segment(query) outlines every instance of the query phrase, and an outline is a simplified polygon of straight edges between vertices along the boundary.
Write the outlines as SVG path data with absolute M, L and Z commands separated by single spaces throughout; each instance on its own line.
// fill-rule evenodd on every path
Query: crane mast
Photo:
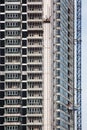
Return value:
M 76 61 L 76 66 L 77 64 L 76 69 L 76 86 L 77 92 L 76 91 L 77 104 L 78 108 L 77 111 L 77 130 L 82 130 L 82 100 L 81 102 L 82 98 L 81 96 L 82 96 L 81 92 L 82 94 L 81 89 L 82 91 L 81 84 L 81 10 L 82 12 L 81 8 L 82 4 L 81 6 L 82 1 L 80 0 L 76 0 L 76 20 L 77 20 L 76 24 L 77 22 L 76 27 L 76 37 L 77 41 L 76 46 L 76 58 L 77 56 Z

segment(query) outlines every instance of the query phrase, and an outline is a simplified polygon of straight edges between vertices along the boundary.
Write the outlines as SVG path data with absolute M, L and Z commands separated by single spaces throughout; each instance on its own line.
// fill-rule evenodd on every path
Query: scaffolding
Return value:
M 82 130 L 82 103 L 81 99 L 82 101 L 81 95 L 82 97 L 81 92 L 82 94 L 81 89 L 82 89 L 81 86 L 81 2 L 83 1 L 79 0 L 76 0 L 76 7 L 77 9 L 76 14 L 77 12 L 76 17 L 77 21 L 76 28 L 76 38 L 77 36 L 76 40 L 77 38 L 76 51 L 76 57 L 77 55 L 76 63 L 77 67 L 76 68 L 76 82 L 77 80 L 76 84 L 77 94 L 76 92 L 77 100 L 77 106 L 79 106 L 77 110 L 77 130 Z

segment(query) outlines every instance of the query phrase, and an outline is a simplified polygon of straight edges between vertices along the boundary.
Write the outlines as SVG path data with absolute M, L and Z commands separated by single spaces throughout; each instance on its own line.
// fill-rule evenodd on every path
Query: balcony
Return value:
M 28 99 L 43 99 L 43 96 L 39 96 L 36 95 L 32 96 L 28 96 Z M 32 107 L 34 106 L 36 105 L 32 105 Z M 30 106 L 31 106 L 31 105 L 30 104 Z M 37 106 L 38 108 L 38 105 Z M 42 105 L 41 106 L 42 108 Z
M 5 88 L 5 92 L 6 91 L 14 90 L 21 91 L 21 88 L 16 86 L 10 88 L 6 86 Z
M 21 82 L 21 79 L 5 79 L 5 82 Z
M 43 63 L 38 61 L 38 62 L 33 61 L 35 62 L 29 62 L 26 64 L 31 65 L 42 65 Z
M 27 90 L 32 91 L 42 91 L 44 89 L 39 87 L 39 86 L 37 86 L 32 88 L 28 87 Z
M 21 56 L 21 54 L 19 53 L 5 53 L 5 56 Z
M 28 43 L 27 47 L 32 48 L 42 48 L 44 46 L 42 44 L 34 43 L 32 44 Z
M 42 1 L 32 1 L 28 0 L 27 6 L 28 5 L 42 5 L 43 4 Z
M 37 57 L 38 56 L 42 56 L 44 54 L 41 53 L 36 52 L 32 53 L 28 53 L 27 55 L 29 56 L 33 56 Z
M 19 96 L 5 96 L 4 99 L 21 99 L 21 97 Z
M 44 123 L 35 121 L 33 122 L 27 122 L 27 125 L 31 126 L 31 125 L 35 126 L 44 125 L 42 124 Z
M 42 82 L 43 80 L 44 79 L 35 78 L 37 79 L 33 78 L 35 79 L 28 79 L 30 78 L 26 79 L 31 82 Z
M 15 48 L 16 47 L 20 48 L 22 46 L 18 44 L 14 45 L 16 44 L 5 44 L 5 47 L 9 47 L 13 48 L 14 47 Z
M 21 125 L 21 123 L 19 122 L 4 122 L 4 125 L 8 126 L 6 125 L 10 126 L 8 125 L 12 126 L 10 125 L 14 126 Z
M 17 108 L 21 108 L 21 105 L 20 104 L 16 105 L 6 105 L 5 103 L 4 108 L 13 108 L 13 107 Z M 17 115 L 16 113 L 16 115 L 14 114 L 16 117 Z M 7 115 L 6 113 L 5 115 Z M 10 115 L 11 115 L 11 114 L 10 113 Z M 20 114 L 19 115 L 20 117 Z
M 6 13 L 15 13 L 13 12 L 17 13 L 21 13 L 21 9 L 19 10 L 5 10 Z
M 28 70 L 27 69 L 27 73 L 31 74 L 32 72 L 32 74 L 35 73 L 35 74 L 38 73 L 36 74 L 41 73 L 43 72 L 39 70 L 30 70 L 32 71 Z
M 33 36 L 28 35 L 27 39 L 43 39 L 43 36 L 35 35 L 31 35 Z
M 29 18 L 28 19 L 27 21 L 30 22 L 43 22 L 43 19 L 39 19 L 38 17 L 33 19 Z M 15 20 L 14 19 L 14 21 L 15 21 Z
M 13 0 L 13 2 L 10 0 L 5 0 L 5 4 L 19 4 L 20 6 L 20 0 Z
M 27 105 L 27 108 L 42 108 L 44 106 L 42 105 Z
M 17 30 L 15 31 L 20 31 L 20 27 L 6 27 L 5 29 L 6 31 L 10 30 L 8 31 L 12 31 L 15 30 L 13 31 Z
M 28 26 L 28 30 L 30 31 L 39 30 L 37 31 L 42 31 L 44 29 L 41 27 L 36 26 L 32 27 Z
M 21 22 L 21 18 L 15 19 L 11 18 L 13 19 L 10 19 L 6 18 L 5 21 L 8 22 L 12 22 L 10 21 L 16 22 L 14 21 L 18 22 Z
M 27 117 L 42 117 L 44 115 L 40 113 L 41 114 L 37 114 L 33 113 L 35 114 L 30 113 L 28 114 L 27 112 Z

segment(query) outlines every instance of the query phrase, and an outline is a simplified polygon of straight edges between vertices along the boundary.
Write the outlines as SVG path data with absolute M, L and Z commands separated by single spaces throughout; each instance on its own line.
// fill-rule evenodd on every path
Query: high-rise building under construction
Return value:
M 74 0 L 0 0 L 0 130 L 74 130 L 74 113 L 73 109 L 74 101 Z

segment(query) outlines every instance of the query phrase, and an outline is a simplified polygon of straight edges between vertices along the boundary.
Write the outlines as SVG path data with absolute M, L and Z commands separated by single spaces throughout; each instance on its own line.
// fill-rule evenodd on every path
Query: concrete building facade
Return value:
M 74 113 L 73 109 L 74 103 L 74 0 L 0 0 L 0 130 L 74 130 Z

